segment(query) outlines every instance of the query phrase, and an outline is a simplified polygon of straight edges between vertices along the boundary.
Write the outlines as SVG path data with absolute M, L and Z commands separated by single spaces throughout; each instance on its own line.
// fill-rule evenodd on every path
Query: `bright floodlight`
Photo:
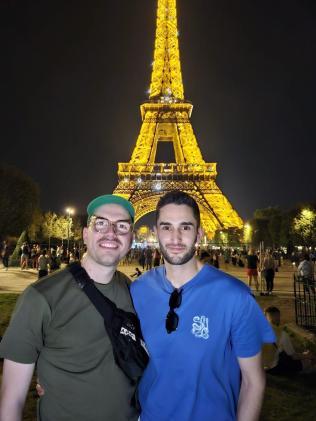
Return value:
M 67 206 L 66 211 L 69 216 L 74 214 L 75 212 L 75 210 L 73 208 L 69 207 L 68 208 Z

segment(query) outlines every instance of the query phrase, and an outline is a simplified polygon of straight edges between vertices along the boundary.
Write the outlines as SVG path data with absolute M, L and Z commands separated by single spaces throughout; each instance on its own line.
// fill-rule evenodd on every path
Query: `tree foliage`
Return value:
M 41 229 L 43 221 L 43 214 L 41 210 L 40 209 L 36 209 L 33 215 L 32 222 L 28 228 L 28 235 L 30 240 L 36 242 L 41 241 L 42 237 L 41 236 Z
M 288 248 L 288 249 L 294 246 L 316 246 L 316 210 L 314 206 L 310 205 L 300 209 L 294 209 L 283 211 L 278 208 L 271 208 L 259 209 L 254 212 L 254 217 L 251 222 L 252 232 L 252 243 L 257 246 L 262 240 L 266 247 L 275 247 L 284 246 Z
M 254 213 L 253 226 L 253 243 L 258 245 L 262 240 L 266 246 L 275 248 L 280 246 L 280 241 L 281 229 L 283 213 L 278 207 L 269 207 L 262 209 L 257 209 Z
M 293 231 L 298 237 L 302 245 L 308 246 L 316 243 L 316 211 L 311 208 L 303 208 L 293 220 Z
M 10 265 L 15 266 L 19 266 L 20 262 L 21 248 L 24 242 L 28 242 L 28 236 L 26 231 L 23 231 L 20 236 L 18 240 L 12 255 L 11 254 L 10 261 Z
M 9 236 L 17 236 L 31 224 L 34 213 L 38 207 L 39 199 L 39 190 L 37 184 L 29 177 L 17 168 L 1 164 L 0 169 L 0 236 L 4 237 Z

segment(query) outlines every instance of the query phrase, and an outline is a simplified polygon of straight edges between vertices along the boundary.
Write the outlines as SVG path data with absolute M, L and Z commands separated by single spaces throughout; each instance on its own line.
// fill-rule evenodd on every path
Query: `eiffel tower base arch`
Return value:
M 122 196 L 131 202 L 135 209 L 135 223 L 147 214 L 156 210 L 157 203 L 162 196 L 168 192 L 176 190 L 180 190 L 186 192 L 194 198 L 199 206 L 201 218 L 201 225 L 208 239 L 212 239 L 216 231 L 220 229 L 225 229 L 234 226 L 237 228 L 242 228 L 242 223 L 226 198 L 218 187 L 215 182 L 208 182 L 206 187 L 197 183 L 186 180 L 182 182 L 162 182 L 142 181 L 139 185 L 136 181 L 132 187 L 130 182 L 128 186 L 121 181 L 113 193 Z M 222 213 L 225 214 L 225 220 L 230 222 L 226 224 L 221 221 Z M 231 210 L 230 215 L 226 213 L 229 208 Z

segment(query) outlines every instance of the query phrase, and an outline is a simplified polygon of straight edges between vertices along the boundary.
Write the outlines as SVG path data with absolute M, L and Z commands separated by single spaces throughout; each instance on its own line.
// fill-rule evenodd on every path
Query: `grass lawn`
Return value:
M 316 418 L 316 374 L 300 374 L 290 378 L 271 376 L 267 376 L 267 385 L 264 403 L 260 421 L 314 421 Z M 0 294 L 0 335 L 3 335 L 5 329 L 8 324 L 13 308 L 18 297 L 18 294 Z M 285 322 L 293 321 L 292 314 L 292 299 L 282 300 L 282 303 L 277 302 L 277 297 L 272 297 L 269 302 L 266 297 L 259 299 L 259 303 L 264 307 L 268 305 L 278 305 L 281 309 Z M 32 385 L 28 396 L 23 419 L 25 421 L 36 421 L 36 404 L 35 379 L 33 379 Z M 2 371 L 2 362 L 0 368 L 0 379 Z

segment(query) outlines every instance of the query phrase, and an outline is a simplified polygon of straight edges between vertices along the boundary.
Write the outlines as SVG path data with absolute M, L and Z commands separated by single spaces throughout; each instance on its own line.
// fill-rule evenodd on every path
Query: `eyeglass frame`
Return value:
M 93 227 L 94 232 L 105 234 L 109 232 L 111 226 L 116 235 L 126 235 L 133 231 L 134 226 L 133 222 L 129 219 L 122 219 L 114 222 L 109 220 L 110 219 L 101 216 L 95 215 L 91 215 L 88 219 L 87 225 Z M 95 222 L 98 219 L 108 221 L 108 226 L 106 230 L 105 231 L 96 229 Z M 117 225 L 117 224 L 121 222 L 125 222 L 129 223 L 130 227 L 128 231 L 125 233 L 118 232 Z
M 169 334 L 177 330 L 179 322 L 179 315 L 174 311 L 175 309 L 180 307 L 182 303 L 182 293 L 183 289 L 181 288 L 180 290 L 175 288 L 171 294 L 169 300 L 169 312 L 167 313 L 165 325 L 168 334 Z M 168 327 L 168 323 L 171 319 L 171 316 L 173 319 L 172 328 Z M 174 296 L 178 300 L 177 303 L 175 303 L 171 302 L 175 299 Z

